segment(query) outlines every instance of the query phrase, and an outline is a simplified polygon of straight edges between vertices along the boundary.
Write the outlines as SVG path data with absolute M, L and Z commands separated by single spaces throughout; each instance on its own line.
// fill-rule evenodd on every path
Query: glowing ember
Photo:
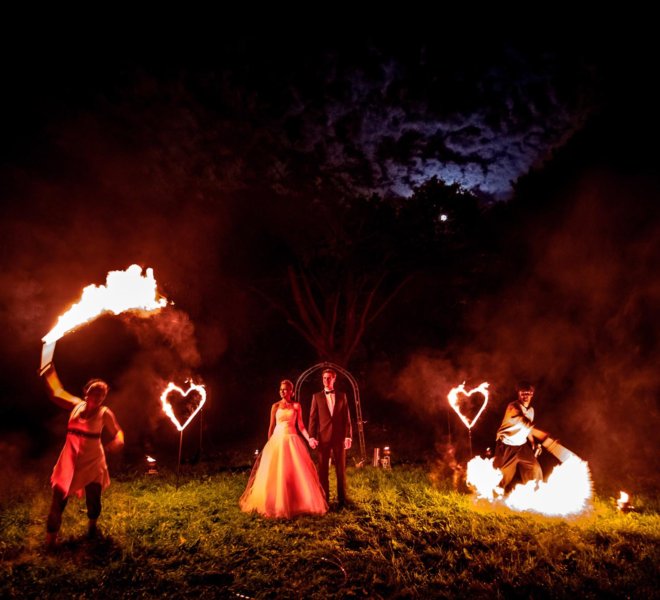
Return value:
M 458 415 L 468 429 L 472 428 L 487 405 L 488 399 L 488 389 L 489 385 L 486 381 L 476 388 L 472 388 L 469 392 L 465 390 L 465 382 L 449 391 L 448 400 L 450 405 Z M 459 394 L 469 397 L 476 393 L 483 395 L 484 400 L 474 419 L 470 419 L 463 414 L 459 405 L 458 398 Z
M 156 459 L 146 455 L 147 469 L 147 475 L 157 475 L 158 471 L 156 463 L 157 463 Z
M 59 317 L 56 326 L 41 339 L 46 344 L 52 344 L 69 332 L 79 326 L 90 321 L 106 312 L 110 312 L 116 315 L 131 310 L 153 311 L 163 307 L 167 304 L 167 299 L 158 297 L 156 282 L 153 275 L 153 269 L 147 267 L 146 275 L 142 276 L 142 268 L 134 264 L 124 271 L 112 271 L 108 273 L 105 286 L 90 285 L 84 288 L 80 301 L 74 305 Z
M 185 392 L 171 381 L 161 395 L 161 401 L 163 410 L 174 424 L 179 431 L 183 431 L 203 406 L 206 400 L 206 391 L 204 386 L 195 384 L 190 381 L 190 387 Z M 184 424 L 182 426 L 175 414 L 172 406 L 169 400 L 170 395 L 174 393 L 186 398 L 191 392 L 195 392 L 198 397 L 196 407 L 193 398 L 191 398 L 192 410 Z
M 630 495 L 623 491 L 620 491 L 620 496 L 617 502 L 617 507 L 619 511 L 626 512 L 632 509 L 630 505 Z
M 514 510 L 539 512 L 546 515 L 565 516 L 583 511 L 592 495 L 592 484 L 590 471 L 587 463 L 573 454 L 563 463 L 555 467 L 547 480 L 538 482 L 532 481 L 517 485 L 504 500 L 505 504 Z M 491 500 L 502 496 L 501 488 L 497 487 L 501 479 L 501 472 L 492 466 L 493 460 L 476 457 L 468 463 L 468 483 L 476 490 L 479 497 Z

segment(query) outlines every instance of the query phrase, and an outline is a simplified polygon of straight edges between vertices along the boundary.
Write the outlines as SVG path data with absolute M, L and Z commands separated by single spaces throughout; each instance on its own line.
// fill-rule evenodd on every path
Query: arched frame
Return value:
M 358 433 L 360 459 L 356 466 L 364 466 L 367 460 L 363 421 L 361 409 L 359 387 L 357 382 L 350 372 L 336 364 L 331 362 L 322 362 L 316 364 L 305 371 L 296 379 L 294 390 L 295 398 L 300 398 L 299 393 L 302 386 L 311 375 L 319 371 L 329 368 L 334 370 L 344 376 L 349 382 L 352 388 L 355 407 L 355 415 Z

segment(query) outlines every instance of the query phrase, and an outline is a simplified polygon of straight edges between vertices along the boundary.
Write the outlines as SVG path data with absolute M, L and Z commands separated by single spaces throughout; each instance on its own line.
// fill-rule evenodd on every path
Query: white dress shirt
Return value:
M 333 390 L 324 390 L 328 408 L 331 416 L 333 415 L 334 408 L 335 404 L 335 391 Z

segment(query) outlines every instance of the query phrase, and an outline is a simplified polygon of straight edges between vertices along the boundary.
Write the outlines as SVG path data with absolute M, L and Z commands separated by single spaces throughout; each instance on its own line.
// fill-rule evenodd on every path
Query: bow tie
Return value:
M 335 392 L 335 390 L 325 390 L 325 394 L 334 394 Z

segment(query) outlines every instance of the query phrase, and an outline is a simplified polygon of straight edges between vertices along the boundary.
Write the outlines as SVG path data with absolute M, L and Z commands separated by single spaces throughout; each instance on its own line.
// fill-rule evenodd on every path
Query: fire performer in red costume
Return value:
M 501 470 L 504 475 L 500 486 L 506 490 L 518 471 L 522 484 L 526 483 L 531 480 L 542 480 L 543 474 L 537 457 L 540 452 L 540 445 L 536 445 L 535 438 L 542 442 L 548 439 L 548 434 L 534 427 L 534 410 L 530 405 L 534 395 L 534 387 L 528 382 L 520 382 L 517 388 L 518 400 L 510 403 L 507 407 L 501 424 L 497 433 L 497 441 L 493 466 Z
M 89 521 L 88 526 L 88 537 L 97 536 L 97 520 L 101 511 L 101 492 L 110 485 L 110 480 L 100 433 L 106 427 L 112 437 L 112 441 L 105 447 L 109 450 L 120 449 L 124 444 L 124 435 L 116 420 L 113 412 L 107 407 L 102 405 L 108 393 L 108 384 L 99 379 L 92 379 L 84 387 L 84 400 L 72 395 L 64 390 L 52 363 L 43 371 L 50 398 L 56 404 L 71 411 L 68 423 L 66 440 L 51 477 L 53 492 L 52 500 L 47 522 L 47 546 L 53 549 L 61 525 L 62 515 L 69 497 L 74 494 L 81 498 L 84 490 Z

